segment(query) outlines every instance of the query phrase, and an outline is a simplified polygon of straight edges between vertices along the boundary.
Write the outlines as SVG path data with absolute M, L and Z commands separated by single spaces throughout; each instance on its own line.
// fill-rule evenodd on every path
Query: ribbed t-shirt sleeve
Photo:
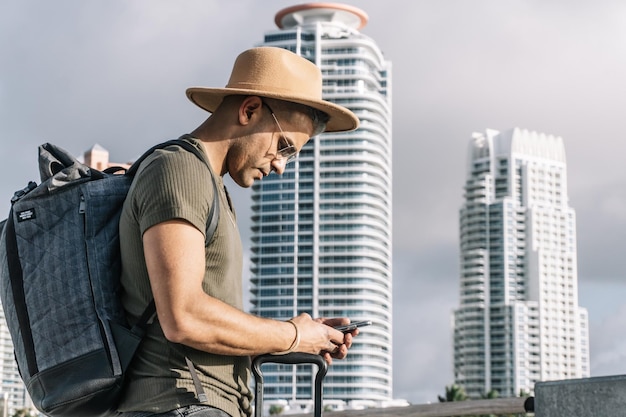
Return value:
M 181 219 L 189 222 L 205 235 L 209 208 L 212 201 L 213 192 L 210 172 L 205 164 L 192 153 L 179 148 L 175 150 L 156 151 L 154 156 L 146 160 L 146 166 L 141 169 L 135 180 L 134 208 L 142 235 L 151 227 L 162 222 L 175 219 Z

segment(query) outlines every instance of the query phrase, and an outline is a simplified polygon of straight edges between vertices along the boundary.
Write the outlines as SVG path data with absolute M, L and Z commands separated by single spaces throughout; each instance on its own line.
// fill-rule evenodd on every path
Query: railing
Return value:
M 463 416 L 502 415 L 519 414 L 523 415 L 534 412 L 534 397 L 517 397 L 515 398 L 489 399 L 414 405 L 404 407 L 382 408 L 375 408 L 360 410 L 330 411 L 324 412 L 324 417 L 367 417 L 371 416 L 386 417 L 438 417 Z

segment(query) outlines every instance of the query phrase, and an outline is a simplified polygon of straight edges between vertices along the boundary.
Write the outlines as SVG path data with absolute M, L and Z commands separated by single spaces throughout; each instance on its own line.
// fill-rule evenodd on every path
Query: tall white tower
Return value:
M 589 347 L 587 310 L 578 306 L 577 263 L 575 212 L 568 204 L 565 150 L 562 138 L 515 128 L 503 133 L 492 130 L 474 134 L 470 144 L 464 200 L 460 213 L 460 306 L 455 312 L 454 345 L 454 364 L 455 382 L 465 388 L 470 397 L 477 398 L 491 390 L 497 391 L 501 397 L 519 396 L 521 391 L 532 393 L 536 381 L 589 377 Z
M 279 29 L 267 32 L 262 45 L 288 49 L 314 62 L 323 72 L 323 98 L 350 108 L 359 118 L 361 123 L 357 131 L 346 133 L 325 133 L 311 139 L 282 176 L 272 175 L 252 187 L 252 297 L 253 313 L 284 320 L 305 311 L 315 317 L 348 316 L 354 321 L 368 319 L 375 324 L 362 330 L 346 360 L 334 362 L 324 382 L 325 399 L 380 402 L 392 399 L 392 348 L 391 188 L 391 66 L 373 40 L 358 31 L 367 24 L 367 14 L 356 8 L 339 4 L 320 3 L 289 7 L 278 12 L 275 21 Z M 296 400 L 312 398 L 312 374 L 309 368 L 267 367 L 266 398 L 271 399 Z

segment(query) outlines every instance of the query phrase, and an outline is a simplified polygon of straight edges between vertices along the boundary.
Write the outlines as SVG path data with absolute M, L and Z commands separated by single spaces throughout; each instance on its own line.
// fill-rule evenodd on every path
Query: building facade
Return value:
M 0 412 L 1 417 L 6 410 L 6 415 L 10 416 L 20 409 L 29 409 L 35 411 L 24 384 L 20 376 L 16 360 L 15 359 L 13 345 L 11 337 L 6 321 L 4 311 L 0 303 L 0 378 L 2 378 L 0 384 L 1 405 Z
M 331 401 L 375 403 L 392 399 L 392 366 L 391 347 L 392 325 L 391 294 L 392 287 L 391 246 L 391 66 L 373 40 L 358 31 L 367 23 L 367 15 L 361 10 L 344 5 L 324 3 L 290 7 L 277 13 L 275 21 L 279 29 L 266 32 L 263 45 L 289 49 L 318 65 L 323 75 L 323 98 L 351 109 L 360 119 L 360 129 L 346 133 L 325 133 L 311 139 L 282 176 L 271 175 L 252 187 L 252 313 L 284 320 L 305 312 L 315 317 L 347 316 L 354 320 L 373 320 L 373 325 L 362 330 L 346 360 L 334 363 L 324 381 L 325 405 Z M 265 381 L 265 397 L 269 400 L 299 401 L 313 398 L 313 373 L 310 367 L 268 366 Z
M 541 381 L 588 377 L 590 372 L 587 310 L 578 306 L 576 228 L 575 210 L 568 205 L 566 162 L 562 138 L 515 128 L 503 133 L 492 130 L 474 134 L 470 143 L 463 205 L 460 211 L 460 305 L 454 314 L 454 382 L 463 386 L 470 397 L 477 398 L 492 390 L 497 391 L 500 397 L 518 396 L 523 392 L 532 394 L 535 382 Z

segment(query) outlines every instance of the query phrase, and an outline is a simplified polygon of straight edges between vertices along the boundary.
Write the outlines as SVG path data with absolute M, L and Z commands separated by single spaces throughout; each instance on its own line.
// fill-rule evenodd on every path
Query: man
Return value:
M 242 52 L 235 62 L 228 85 L 224 88 L 189 88 L 186 95 L 192 102 L 213 114 L 185 138 L 201 150 L 210 168 L 193 154 L 175 146 L 155 152 L 142 163 L 127 197 L 120 222 L 123 301 L 131 322 L 136 322 L 149 302 L 154 298 L 157 316 L 131 365 L 120 410 L 127 417 L 166 416 L 242 416 L 251 414 L 250 357 L 268 353 L 304 352 L 324 355 L 327 362 L 345 357 L 357 331 L 345 334 L 331 327 L 349 322 L 348 318 L 314 320 L 306 313 L 285 322 L 258 317 L 242 312 L 242 249 L 234 211 L 222 182 L 222 176 L 228 173 L 239 186 L 248 187 L 273 171 L 282 175 L 286 165 L 302 148 L 310 137 L 325 131 L 348 131 L 358 128 L 358 118 L 347 109 L 321 99 L 322 80 L 319 69 L 307 60 L 281 48 L 261 47 Z M 216 180 L 220 203 L 220 217 L 214 236 L 205 248 L 205 227 L 213 200 L 212 176 Z M 200 388 L 194 387 L 193 372 L 198 376 Z M 204 398 L 198 391 L 204 391 L 209 400 L 201 403 Z

